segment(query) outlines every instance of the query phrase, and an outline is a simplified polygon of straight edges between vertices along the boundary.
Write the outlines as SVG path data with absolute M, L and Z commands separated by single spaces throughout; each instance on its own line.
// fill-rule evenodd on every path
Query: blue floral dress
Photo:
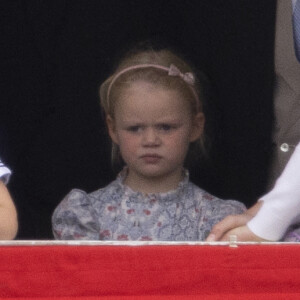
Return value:
M 133 190 L 123 183 L 127 173 L 126 167 L 111 184 L 105 187 L 89 194 L 77 189 L 72 190 L 62 201 L 55 210 L 52 219 L 53 232 L 56 239 L 65 240 L 79 239 L 84 240 L 124 240 L 147 241 L 204 241 L 214 225 L 228 215 L 241 213 L 245 212 L 245 207 L 241 202 L 230 200 L 222 200 L 211 195 L 189 181 L 189 173 L 185 171 L 184 177 L 176 189 L 165 193 L 144 194 Z

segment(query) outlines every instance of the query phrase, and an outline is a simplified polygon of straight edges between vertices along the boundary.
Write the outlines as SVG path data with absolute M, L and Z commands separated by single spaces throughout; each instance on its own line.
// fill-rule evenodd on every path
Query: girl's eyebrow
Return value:
M 181 123 L 181 120 L 179 119 L 164 119 L 160 120 L 157 120 L 153 122 L 154 124 L 169 123 Z M 144 124 L 147 124 L 147 122 L 145 121 L 136 120 L 132 119 L 123 119 L 123 122 L 126 123 Z
M 145 122 L 137 120 L 127 119 L 123 120 L 124 123 L 129 123 L 140 124 L 144 124 Z

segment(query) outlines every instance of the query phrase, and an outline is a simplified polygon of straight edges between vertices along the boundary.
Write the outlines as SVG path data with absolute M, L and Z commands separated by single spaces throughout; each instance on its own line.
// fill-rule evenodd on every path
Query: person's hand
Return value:
M 257 242 L 266 241 L 253 233 L 248 227 L 249 226 L 244 225 L 228 231 L 224 234 L 222 236 L 219 240 L 220 241 L 230 241 L 230 236 L 234 236 L 233 235 L 237 237 L 237 241 L 255 241 Z
M 206 240 L 207 242 L 218 241 L 229 241 L 231 235 L 237 236 L 237 241 L 265 241 L 265 240 L 255 235 L 246 225 L 256 214 L 262 205 L 262 201 L 255 203 L 255 205 L 247 210 L 244 214 L 229 216 L 224 219 L 213 227 L 211 232 Z

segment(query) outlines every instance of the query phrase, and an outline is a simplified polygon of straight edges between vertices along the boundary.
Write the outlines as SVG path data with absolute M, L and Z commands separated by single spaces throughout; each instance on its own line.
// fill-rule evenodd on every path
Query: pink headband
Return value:
M 113 85 L 120 76 L 125 73 L 132 70 L 146 68 L 154 68 L 162 70 L 167 71 L 169 76 L 177 76 L 181 78 L 187 83 L 194 95 L 196 100 L 197 100 L 197 108 L 199 108 L 200 104 L 199 98 L 197 93 L 194 87 L 195 79 L 193 73 L 189 72 L 185 73 L 182 73 L 176 66 L 172 64 L 168 67 L 163 66 L 154 64 L 142 64 L 138 65 L 132 66 L 126 68 L 122 70 L 114 76 L 114 77 L 110 83 L 107 92 L 107 102 L 109 99 L 110 93 Z

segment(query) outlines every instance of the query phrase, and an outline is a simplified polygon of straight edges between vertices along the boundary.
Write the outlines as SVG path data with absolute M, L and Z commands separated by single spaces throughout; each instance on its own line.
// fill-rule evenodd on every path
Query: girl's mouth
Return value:
M 156 154 L 144 154 L 146 155 L 141 156 L 142 160 L 146 162 L 146 163 L 153 164 L 154 164 L 160 161 L 161 158 L 162 157 Z

